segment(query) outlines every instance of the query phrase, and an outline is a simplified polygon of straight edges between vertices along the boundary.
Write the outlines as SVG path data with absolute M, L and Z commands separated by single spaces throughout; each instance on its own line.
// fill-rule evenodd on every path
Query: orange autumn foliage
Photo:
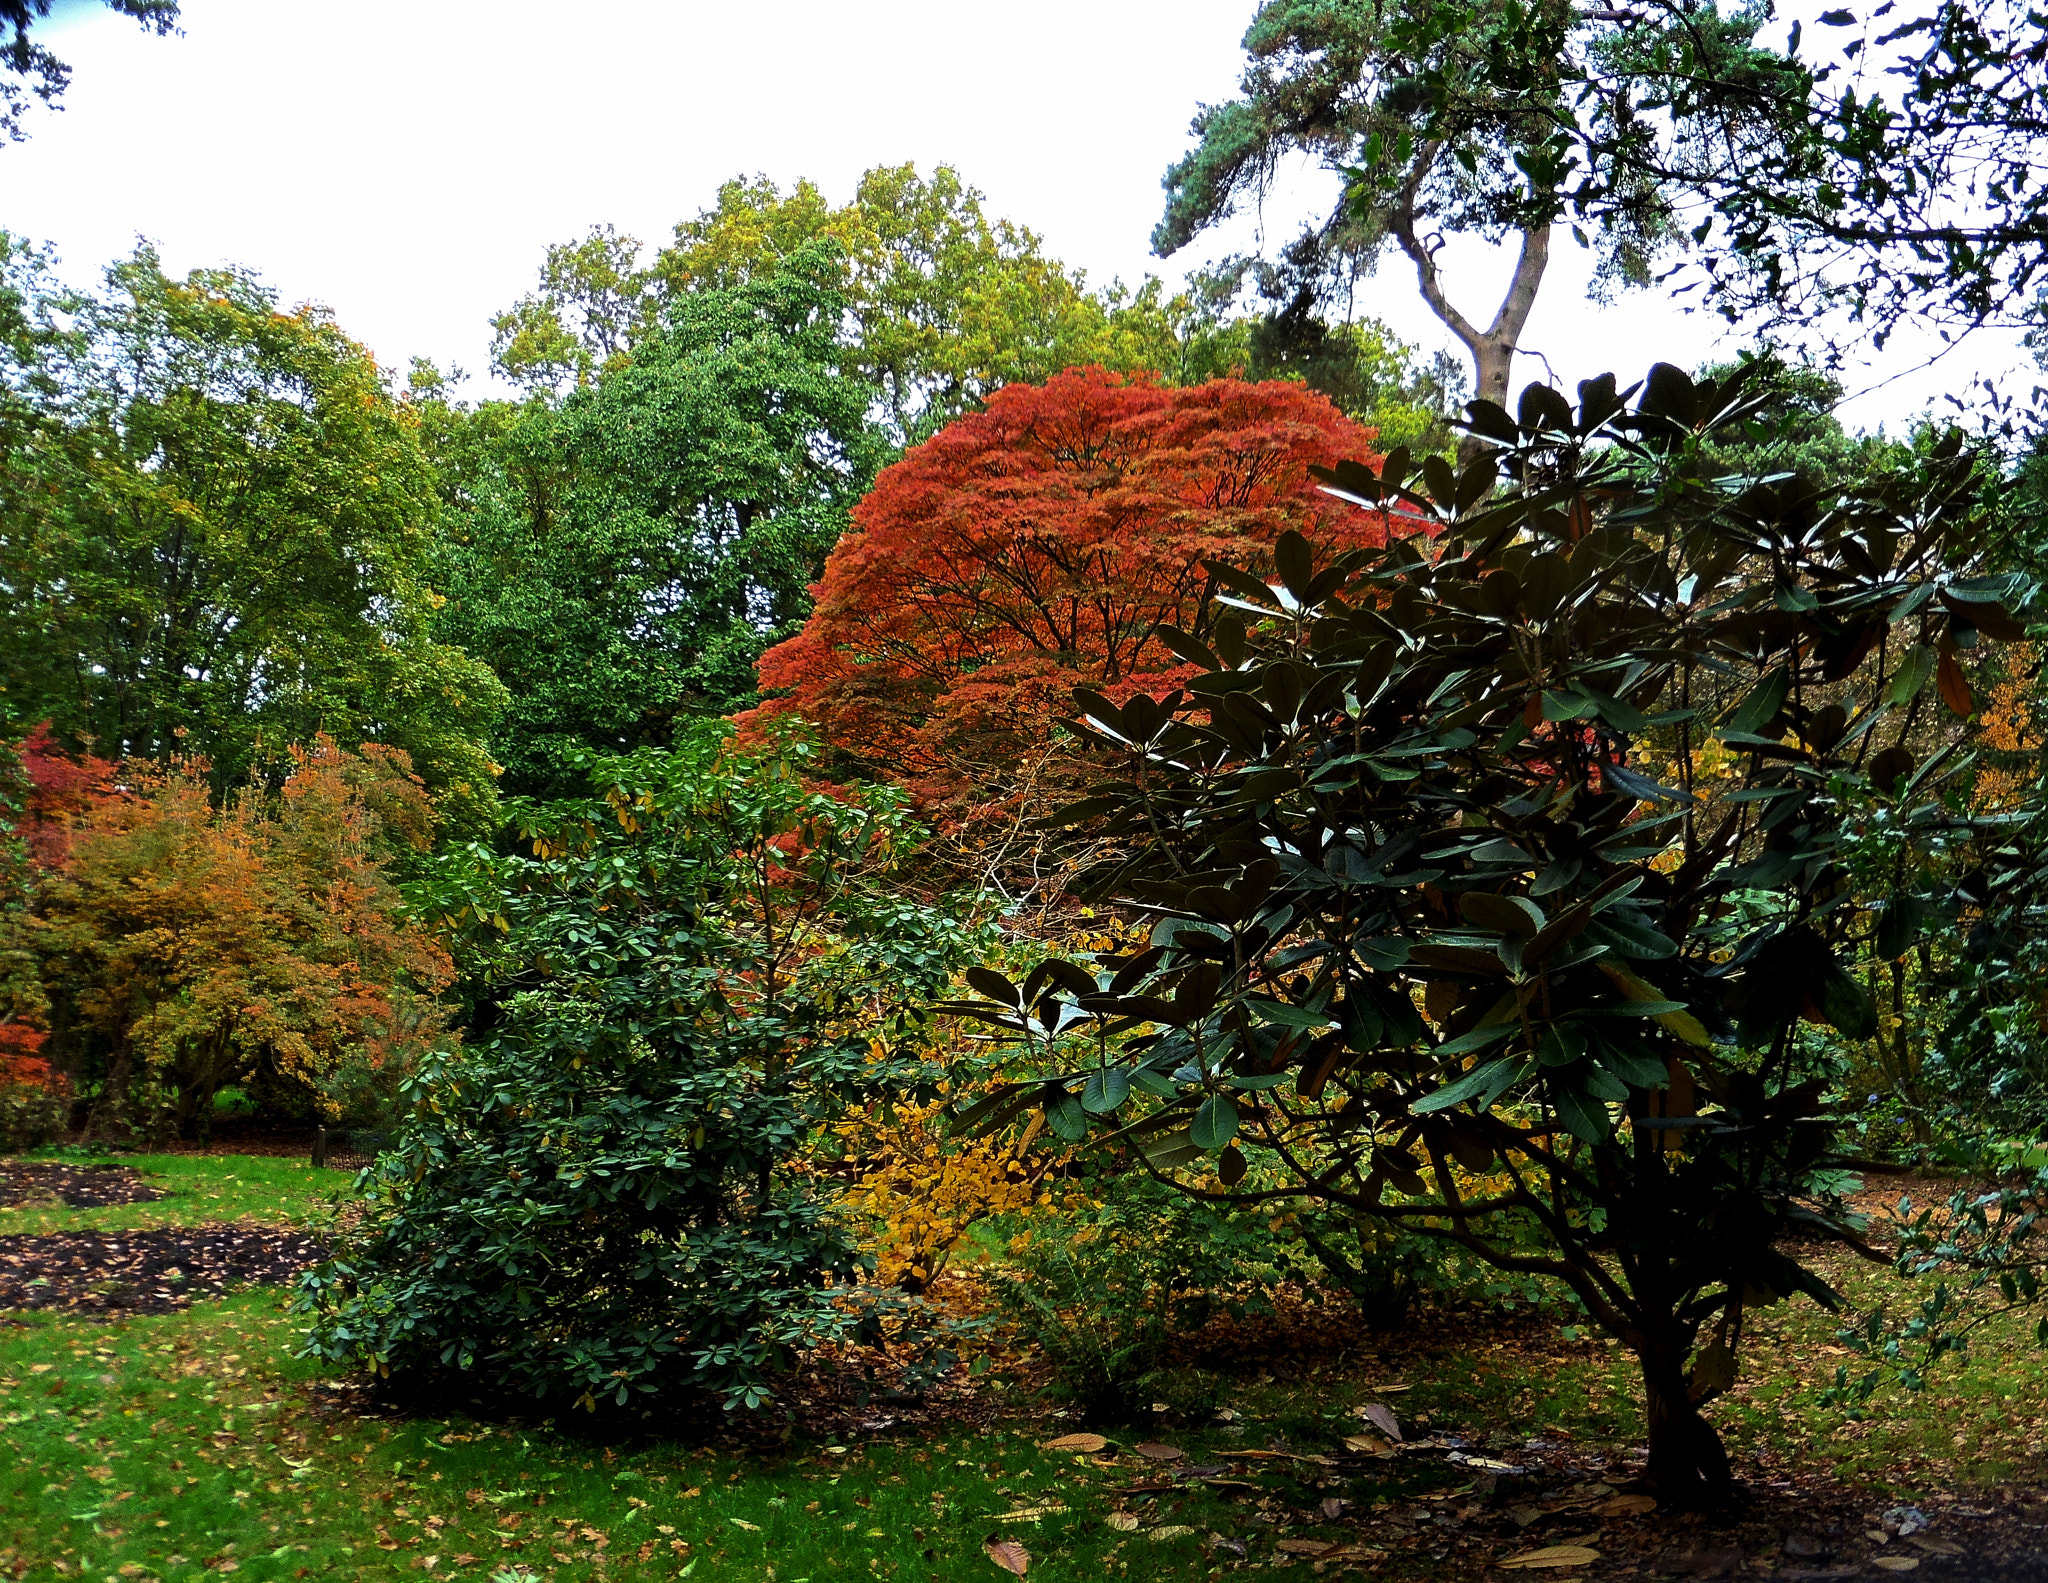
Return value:
M 1190 673 L 1157 636 L 1162 624 L 1196 630 L 1211 586 L 1205 557 L 1263 572 L 1277 536 L 1293 527 L 1324 543 L 1383 543 L 1387 520 L 1318 492 L 1307 468 L 1351 458 L 1373 464 L 1372 435 L 1301 384 L 1220 380 L 1185 389 L 1087 367 L 997 392 L 984 411 L 959 419 L 880 475 L 812 590 L 816 608 L 802 632 L 763 657 L 762 689 L 784 693 L 760 711 L 808 717 L 861 772 L 905 783 L 929 809 L 958 815 L 997 800 L 1085 683 L 1120 701 L 1138 691 L 1163 692 Z
M 202 762 L 124 766 L 123 785 L 74 822 L 65 867 L 46 887 L 39 929 L 52 992 L 68 1002 L 79 1046 L 65 1053 L 103 1069 L 114 1122 L 139 1089 L 174 1092 L 176 1121 L 205 1124 L 216 1089 L 262 1075 L 314 1089 L 345 1055 L 428 1038 L 406 1001 L 410 992 L 433 997 L 453 979 L 450 958 L 425 930 L 407 919 L 388 870 L 397 847 L 425 848 L 432 836 L 433 810 L 405 755 L 370 743 L 350 754 L 324 738 L 292 753 L 290 770 L 277 794 L 249 787 L 215 806 Z
M 2041 710 L 2035 675 L 2037 656 L 2033 643 L 2019 643 L 2008 646 L 2001 655 L 2002 673 L 1992 682 L 1978 718 L 1976 731 L 1981 759 L 1974 778 L 1971 805 L 1980 813 L 1999 813 L 2019 806 L 2039 780 L 2038 756 L 2042 745 Z

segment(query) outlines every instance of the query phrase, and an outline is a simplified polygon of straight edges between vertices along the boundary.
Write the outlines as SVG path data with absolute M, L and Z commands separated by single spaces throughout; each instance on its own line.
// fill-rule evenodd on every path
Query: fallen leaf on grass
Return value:
M 1078 1432 L 1058 1437 L 1042 1444 L 1039 1449 L 1046 1451 L 1061 1452 L 1092 1453 L 1103 1450 L 1109 1444 L 1104 1436 L 1089 1432 Z
M 1063 1503 L 1054 1503 L 1016 1508 L 1006 1512 L 993 1514 L 998 1521 L 1036 1521 L 1046 1516 L 1061 1514 L 1070 1509 Z
M 1553 1545 L 1503 1558 L 1494 1564 L 1504 1570 L 1534 1569 L 1586 1565 L 1600 1558 L 1600 1551 L 1581 1545 Z
M 1872 1558 L 1872 1564 L 1881 1569 L 1893 1572 L 1905 1572 L 1917 1569 L 1920 1564 L 1918 1558 L 1895 1555 L 1889 1555 Z
M 1338 1547 L 1334 1542 L 1308 1539 L 1283 1539 L 1278 1541 L 1275 1547 L 1280 1553 L 1310 1557 L 1319 1556 Z
M 1344 1436 L 1342 1443 L 1346 1449 L 1356 1453 L 1386 1459 L 1395 1458 L 1398 1454 L 1390 1444 L 1376 1436 L 1362 1435 Z
M 728 1520 L 733 1525 L 749 1532 L 760 1532 L 759 1525 L 738 1517 L 733 1517 Z
M 1155 1542 L 1165 1542 L 1195 1535 L 1198 1531 L 1192 1526 L 1175 1524 L 1157 1526 L 1149 1531 L 1148 1537 Z
M 1169 1461 L 1182 1459 L 1185 1454 L 1181 1449 L 1159 1443 L 1147 1442 L 1132 1447 L 1136 1453 L 1150 1460 L 1161 1461 Z
M 1367 1404 L 1362 1408 L 1362 1415 L 1391 1440 L 1400 1441 L 1403 1437 L 1394 1412 L 1383 1404 L 1375 1402 Z
M 1108 1526 L 1119 1532 L 1134 1532 L 1139 1526 L 1139 1520 L 1134 1513 L 1121 1510 L 1109 1512 L 1105 1519 Z
M 984 1540 L 984 1548 L 989 1557 L 998 1567 L 1015 1576 L 1022 1577 L 1026 1575 L 1030 1561 L 1030 1554 L 1022 1544 L 1014 1540 L 990 1536 Z
M 1602 1517 L 1617 1517 L 1647 1514 L 1657 1509 L 1655 1497 L 1645 1494 L 1618 1495 L 1596 1505 L 1591 1509 L 1593 1514 Z

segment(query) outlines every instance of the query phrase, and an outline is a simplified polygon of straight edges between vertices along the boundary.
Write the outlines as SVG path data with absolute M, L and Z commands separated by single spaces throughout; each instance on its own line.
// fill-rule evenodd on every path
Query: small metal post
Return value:
M 325 1168 L 328 1162 L 328 1133 L 325 1124 L 320 1124 L 317 1128 L 312 1152 L 311 1163 L 314 1168 Z

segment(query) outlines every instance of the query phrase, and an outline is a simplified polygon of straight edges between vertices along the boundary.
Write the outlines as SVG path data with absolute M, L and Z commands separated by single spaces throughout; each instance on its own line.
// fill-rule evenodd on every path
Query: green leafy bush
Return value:
M 1531 385 L 1513 415 L 1483 400 L 1469 406 L 1478 453 L 1462 468 L 1390 453 L 1378 473 L 1347 463 L 1328 475 L 1334 489 L 1428 532 L 1324 561 L 1296 534 L 1277 542 L 1273 585 L 1210 561 L 1227 609 L 1194 633 L 1164 634 L 1200 674 L 1162 700 L 1077 691 L 1074 730 L 1102 754 L 1101 782 L 1066 816 L 1116 857 L 1096 874 L 1096 893 L 1159 919 L 1149 950 L 1043 964 L 1020 983 L 971 973 L 982 999 L 948 1007 L 1002 1026 L 1032 1050 L 1034 1081 L 999 1086 L 960 1120 L 993 1128 L 1036 1108 L 1055 1137 L 1143 1149 L 1152 1169 L 1239 1184 L 1263 1161 L 1326 1204 L 1454 1244 L 1506 1274 L 1551 1277 L 1635 1354 L 1643 1376 L 1650 1476 L 1671 1498 L 1704 1499 L 1733 1479 L 1725 1447 L 1699 1407 L 1735 1384 L 1748 1314 L 1795 1294 L 1840 1302 L 1783 1234 L 1859 1239 L 1840 1203 L 1836 1044 L 1870 1040 L 1883 1025 L 1857 967 L 1900 958 L 1929 933 L 1983 905 L 1981 885 L 1941 881 L 1933 859 L 2003 839 L 1955 805 L 1972 694 L 1959 652 L 2022 637 L 2039 610 L 2031 578 L 1985 571 L 1984 475 L 1953 435 L 1893 473 L 1850 485 L 1728 478 L 1714 450 L 1769 402 L 1740 375 L 1701 383 L 1659 364 L 1640 388 L 1584 381 L 1578 403 Z
M 1211 1405 L 1198 1373 L 1171 1366 L 1179 1343 L 1216 1316 L 1272 1315 L 1275 1288 L 1313 1283 L 1317 1264 L 1305 1243 L 1272 1235 L 1265 1215 L 1192 1204 L 1169 1183 L 1151 1177 L 1138 1167 L 1106 1162 L 1084 1181 L 1084 1197 L 1056 1219 L 1032 1221 L 1010 1244 L 1006 1265 L 990 1286 L 999 1312 L 1051 1365 L 1060 1389 L 1099 1419 L 1127 1419 L 1157 1397 L 1181 1412 L 1197 1412 Z
M 795 1348 L 856 1335 L 873 1321 L 853 1232 L 837 1215 L 834 1185 L 814 1169 L 816 1144 L 850 1105 L 935 1093 L 942 1070 L 896 1050 L 919 1006 L 972 952 L 967 929 L 878 884 L 914 833 L 896 793 L 866 789 L 830 796 L 805 784 L 809 749 L 793 738 L 743 750 L 716 724 L 698 728 L 677 748 L 592 763 L 593 798 L 519 809 L 521 851 L 510 856 L 475 846 L 451 853 L 413 895 L 419 908 L 454 929 L 491 1033 L 468 1050 L 431 1055 L 407 1090 L 411 1113 L 361 1183 L 370 1212 L 332 1262 L 304 1278 L 313 1354 L 403 1378 L 454 1380 L 592 1407 L 716 1393 L 730 1406 L 761 1407 Z
M 68 1092 L 61 1087 L 38 1081 L 0 1084 L 0 1153 L 37 1148 L 59 1139 L 66 1130 L 69 1109 Z

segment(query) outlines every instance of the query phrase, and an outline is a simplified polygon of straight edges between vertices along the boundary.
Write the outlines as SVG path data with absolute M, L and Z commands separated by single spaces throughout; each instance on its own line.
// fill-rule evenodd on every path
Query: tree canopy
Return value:
M 812 718 L 859 772 L 898 779 L 950 805 L 996 798 L 1079 682 L 1119 695 L 1168 687 L 1186 664 L 1163 633 L 1170 627 L 1202 630 L 1215 580 L 1204 559 L 1262 568 L 1286 525 L 1305 520 L 1339 543 L 1381 542 L 1386 520 L 1315 493 L 1308 468 L 1369 451 L 1370 435 L 1300 385 L 1219 380 L 1182 389 L 1093 369 L 1066 371 L 1041 385 L 1010 385 L 882 473 L 827 563 L 805 628 L 762 658 L 762 687 L 787 693 L 766 708 Z
M 472 481 L 476 494 L 447 553 L 450 597 L 435 630 L 492 667 L 513 695 L 495 740 L 513 789 L 566 790 L 583 753 L 667 743 L 686 718 L 722 714 L 753 702 L 755 660 L 808 613 L 807 589 L 884 456 L 869 416 L 873 392 L 840 343 L 839 250 L 828 240 L 799 247 L 775 272 L 678 295 L 611 373 L 554 404 L 529 402 Z
M 96 1077 L 95 1129 L 115 1142 L 210 1124 L 217 1089 L 262 1078 L 311 1100 L 347 1052 L 368 1046 L 392 1055 L 421 1031 L 398 1005 L 411 993 L 431 1003 L 451 980 L 447 953 L 403 907 L 389 870 L 396 855 L 432 845 L 435 814 L 401 753 L 368 744 L 352 754 L 323 739 L 295 752 L 280 790 L 247 784 L 219 803 L 204 762 L 126 766 L 124 790 L 102 794 L 80 818 L 62 867 L 50 876 L 29 943 L 42 954 L 58 1037 L 53 1047 L 69 1069 Z
M 12 385 L 21 411 L 8 434 L 6 509 L 0 516 L 0 677 L 15 708 L 110 757 L 203 756 L 226 782 L 326 729 L 406 750 L 436 796 L 478 818 L 496 796 L 483 738 L 505 695 L 487 667 L 430 636 L 436 488 L 408 414 L 392 399 L 372 358 L 317 308 L 281 311 L 273 293 L 243 271 L 205 270 L 172 280 L 148 247 L 109 270 L 103 296 L 58 292 L 38 272 L 37 254 L 11 246 Z
M 1583 148 L 1613 143 L 1655 99 L 1671 142 L 1758 180 L 1782 144 L 1804 76 L 1757 43 L 1766 13 L 1685 3 L 1625 12 L 1492 0 L 1475 7 L 1425 0 L 1265 0 L 1243 40 L 1250 59 L 1238 98 L 1202 109 L 1193 122 L 1197 145 L 1166 173 L 1167 209 L 1152 238 L 1157 252 L 1171 256 L 1267 185 L 1285 158 L 1306 153 L 1347 179 L 1341 202 L 1288 250 L 1285 265 L 1306 291 L 1328 297 L 1392 241 L 1410 262 L 1427 305 L 1472 356 L 1476 395 L 1505 404 L 1515 350 L 1548 266 L 1554 227 L 1569 218 L 1576 239 L 1597 250 L 1596 290 L 1646 283 L 1654 260 L 1684 240 L 1680 217 L 1696 187 L 1677 169 L 1655 174 L 1623 161 L 1581 169 Z M 1519 253 L 1507 288 L 1490 319 L 1451 302 L 1436 260 L 1449 232 L 1515 241 Z

